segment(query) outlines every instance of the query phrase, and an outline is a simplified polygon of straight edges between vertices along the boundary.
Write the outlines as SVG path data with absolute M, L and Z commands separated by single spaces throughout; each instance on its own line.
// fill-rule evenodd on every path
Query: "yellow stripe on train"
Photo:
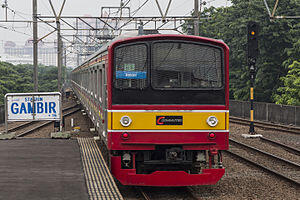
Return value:
M 134 129 L 136 130 L 143 129 L 161 129 L 165 130 L 170 129 L 198 130 L 226 130 L 226 116 L 226 112 L 168 112 L 112 112 L 111 115 L 112 129 L 122 130 L 126 129 L 130 130 Z M 182 116 L 182 125 L 157 125 L 158 116 Z M 127 127 L 122 126 L 120 122 L 122 116 L 129 116 L 132 120 L 131 124 Z M 206 121 L 209 116 L 215 116 L 218 120 L 218 124 L 214 127 L 209 126 Z

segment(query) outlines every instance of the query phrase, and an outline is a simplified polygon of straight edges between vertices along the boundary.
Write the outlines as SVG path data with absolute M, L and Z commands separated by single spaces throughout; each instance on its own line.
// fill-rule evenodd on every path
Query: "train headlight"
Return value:
M 215 127 L 218 123 L 218 121 L 216 117 L 214 116 L 209 116 L 207 119 L 207 124 L 212 127 Z
M 132 121 L 130 117 L 128 116 L 122 116 L 121 120 L 120 121 L 121 125 L 125 127 L 128 127 L 131 123 Z

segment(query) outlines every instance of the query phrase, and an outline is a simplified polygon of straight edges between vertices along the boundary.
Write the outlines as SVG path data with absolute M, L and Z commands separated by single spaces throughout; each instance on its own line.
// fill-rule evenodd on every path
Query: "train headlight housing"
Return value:
M 129 133 L 125 132 L 121 134 L 122 139 L 126 140 L 129 139 L 130 136 Z
M 125 127 L 128 127 L 131 123 L 132 121 L 130 117 L 128 116 L 122 116 L 121 120 L 120 121 L 121 125 Z
M 212 132 L 208 134 L 209 139 L 215 139 L 216 136 L 215 133 Z
M 209 116 L 207 119 L 207 124 L 212 127 L 215 127 L 218 123 L 218 119 L 214 116 Z

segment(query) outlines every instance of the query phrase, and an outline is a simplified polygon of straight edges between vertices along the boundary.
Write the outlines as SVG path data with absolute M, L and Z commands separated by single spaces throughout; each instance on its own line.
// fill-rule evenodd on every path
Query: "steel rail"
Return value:
M 15 127 L 12 127 L 8 129 L 8 132 L 12 132 L 18 130 L 22 128 L 24 128 L 32 124 L 37 123 L 39 122 L 37 121 L 30 121 L 28 122 L 22 123 L 22 124 Z M 77 104 L 72 106 L 64 108 L 63 107 L 63 112 L 64 112 L 73 108 L 77 107 Z
M 261 140 L 265 142 L 269 142 L 269 143 L 277 145 L 285 149 L 293 152 L 298 155 L 300 155 L 300 150 L 294 147 L 289 146 L 280 142 L 272 140 L 268 138 L 262 137 L 260 137 L 260 141 Z
M 32 132 L 37 130 L 43 127 L 52 123 L 54 122 L 52 121 L 47 121 L 43 123 L 38 125 L 38 126 L 32 128 L 24 132 L 17 135 L 17 137 L 22 137 L 31 133 Z M 81 110 L 82 109 L 78 108 L 74 110 L 67 113 L 63 114 L 63 117 L 65 117 Z
M 272 130 L 281 131 L 296 134 L 300 134 L 300 128 L 296 127 L 291 127 L 278 124 L 274 124 L 266 122 L 256 121 L 254 121 L 254 125 L 255 127 L 267 129 Z M 233 118 L 231 115 L 230 120 L 231 123 L 235 123 L 243 125 L 249 125 L 250 121 L 250 120 L 234 117 Z
M 21 128 L 24 128 L 34 123 L 37 123 L 37 121 L 28 121 L 30 122 L 26 122 L 22 124 L 15 127 L 10 128 L 9 127 L 8 132 L 13 132 Z
M 146 191 L 144 191 L 139 187 L 135 187 L 136 191 L 138 191 L 139 194 L 146 200 L 151 200 L 149 196 L 148 197 L 147 193 L 144 192 Z
M 274 159 L 276 159 L 289 164 L 294 166 L 295 167 L 299 167 L 300 169 L 300 164 L 296 163 L 291 161 L 277 156 L 267 152 L 261 150 L 256 148 L 243 143 L 237 141 L 232 139 L 229 139 L 229 141 L 239 145 L 245 148 L 247 148 L 264 155 L 270 157 Z
M 229 154 L 239 158 L 246 162 L 251 164 L 272 174 L 288 181 L 298 186 L 300 185 L 300 182 L 296 181 L 297 180 L 292 179 L 284 174 L 281 173 L 263 165 L 258 163 L 258 162 L 252 160 L 244 157 L 245 156 L 239 155 L 239 154 L 229 150 L 224 151 Z M 249 146 L 239 142 L 235 141 L 232 143 L 236 142 L 239 145 L 246 148 L 250 147 L 250 149 L 256 151 L 255 148 Z M 299 164 L 295 163 L 288 161 L 289 164 L 292 163 L 293 166 L 295 166 L 294 164 L 296 164 L 296 168 L 297 167 L 299 167 Z M 284 162 L 285 159 L 279 158 L 279 160 Z M 264 152 L 260 150 L 256 152 Z M 273 157 L 276 159 L 277 159 L 277 156 Z M 234 140 L 230 139 L 231 142 Z M 269 154 L 268 152 L 267 154 Z
M 270 173 L 277 176 L 290 182 L 294 184 L 299 186 L 300 184 L 300 182 L 294 180 L 286 176 L 285 175 L 275 171 L 256 162 L 246 158 L 229 150 L 226 150 L 225 152 L 236 157 L 237 157 L 242 160 L 253 165 Z
M 188 187 L 180 187 L 182 191 L 182 193 L 188 193 L 188 195 L 191 199 L 195 200 L 199 200 L 199 198 L 198 198 L 194 195 L 193 191 L 190 186 L 186 186 Z M 138 192 L 140 195 L 141 196 L 146 200 L 151 200 L 151 199 L 147 193 L 140 187 L 135 187 Z M 178 189 L 177 187 L 176 190 Z

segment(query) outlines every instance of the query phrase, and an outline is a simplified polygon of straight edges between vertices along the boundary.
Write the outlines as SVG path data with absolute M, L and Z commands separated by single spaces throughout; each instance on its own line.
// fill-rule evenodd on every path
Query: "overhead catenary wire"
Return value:
M 145 7 L 149 8 L 154 9 L 153 5 L 148 2 L 152 2 L 148 0 L 141 0 L 139 5 L 135 4 L 134 4 L 132 0 L 122 0 L 120 6 L 117 13 L 124 7 L 131 5 L 135 6 L 133 11 L 131 13 L 130 11 L 130 17 L 126 17 L 119 22 L 123 24 L 121 24 L 113 29 L 112 27 L 107 27 L 109 25 L 104 23 L 102 24 L 100 21 L 94 31 L 92 27 L 89 31 L 92 32 L 87 35 L 87 41 L 85 42 L 91 42 L 93 43 L 97 41 L 88 38 L 91 37 L 97 37 L 97 35 L 101 34 L 101 32 L 105 31 L 104 28 L 108 28 L 106 29 L 110 32 L 107 34 L 112 34 L 116 32 L 121 33 L 124 24 L 124 27 L 128 25 L 132 26 L 133 22 L 137 25 L 140 20 L 140 19 L 129 18 L 131 17 L 131 16 L 135 16 L 139 13 L 143 12 L 145 9 Z M 25 19 L 27 17 L 24 15 L 32 16 L 32 15 L 17 11 L 14 12 L 16 12 L 16 16 L 21 17 Z M 155 27 L 157 22 L 159 23 L 159 19 L 155 19 L 155 20 L 150 17 L 149 16 L 149 21 L 145 21 L 145 25 L 149 26 L 151 21 L 155 21 Z M 49 6 L 45 6 L 45 2 L 44 1 L 40 1 L 43 6 L 48 9 L 42 9 L 46 12 L 43 13 L 52 12 L 49 10 Z M 183 19 L 179 19 L 181 20 L 176 22 L 175 21 L 174 30 L 181 26 L 179 26 Z M 47 26 L 46 28 L 42 26 L 44 25 L 39 24 L 39 27 L 46 30 L 52 29 Z M 114 19 L 110 18 L 112 19 L 106 18 L 108 19 L 103 19 L 103 23 L 105 21 L 110 23 L 110 20 L 112 20 L 112 24 Z M 73 38 L 73 43 L 72 43 L 74 46 L 74 41 L 78 43 L 78 38 Z M 173 24 L 170 23 L 168 25 L 167 23 L 163 26 L 169 27 Z M 103 30 L 97 31 L 98 27 L 102 27 L 103 26 Z M 31 23 L 28 23 L 29 27 L 27 25 L 27 27 L 32 29 Z M 162 31 L 166 31 L 165 27 L 162 28 L 160 27 Z M 170 7 L 170 11 L 173 12 L 174 8 Z M 179 2 L 177 1 L 177 3 L 179 3 L 183 6 L 182 2 L 184 1 Z M 43 22 L 40 17 L 38 22 Z M 23 28 L 21 27 L 17 27 L 15 26 L 11 29 L 16 28 Z M 173 18 L 170 18 L 169 22 L 173 20 Z M 102 41 L 105 41 L 102 39 L 96 38 Z M 141 18 L 141 22 L 145 19 Z M 78 33 L 74 31 L 74 35 Z M 127 30 L 131 30 L 130 27 L 129 29 L 125 29 Z M 97 23 L 99 19 L 96 19 Z M 187 2 L 186 0 L 183 2 Z M 50 22 L 51 24 L 51 21 L 47 21 Z M 176 23 L 181 22 L 178 24 Z M 112 12 L 109 13 L 112 14 Z M 132 30 L 134 29 L 133 27 Z
M 11 20 L 12 24 L 11 29 L 26 28 L 30 28 L 30 32 L 32 32 L 32 28 L 31 26 L 32 22 L 31 19 L 29 19 L 21 15 L 25 15 L 32 16 L 32 14 L 28 14 L 23 12 L 21 12 L 17 10 L 7 6 L 7 9 L 11 11 L 14 15 L 13 16 L 13 20 Z M 25 27 L 17 27 L 13 24 L 19 20 L 15 19 L 15 15 L 16 15 L 23 19 L 27 21 L 28 25 Z M 45 30 L 50 31 L 50 30 L 47 26 L 47 28 L 42 26 L 38 26 L 41 28 Z M 30 34 L 25 34 L 28 35 Z
M 18 33 L 29 36 L 30 36 L 32 35 L 19 31 L 15 30 L 10 27 L 5 27 L 7 26 L 0 25 L 0 29 L 1 28 L 12 31 Z

